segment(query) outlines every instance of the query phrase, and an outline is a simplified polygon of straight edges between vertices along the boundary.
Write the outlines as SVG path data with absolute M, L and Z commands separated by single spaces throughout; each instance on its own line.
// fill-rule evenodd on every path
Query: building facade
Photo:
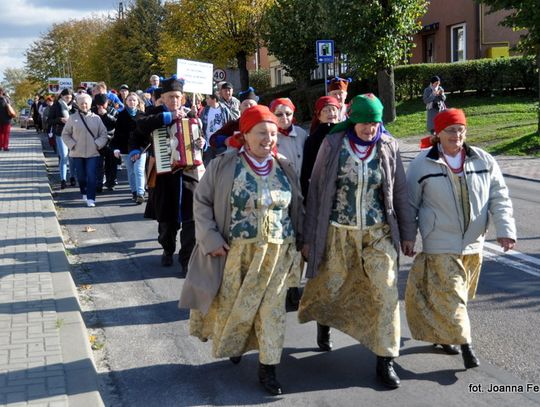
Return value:
M 413 48 L 410 63 L 437 63 L 456 62 L 474 59 L 508 56 L 516 53 L 513 49 L 518 42 L 523 31 L 513 31 L 509 28 L 500 26 L 499 22 L 509 13 L 503 10 L 489 15 L 489 8 L 472 0 L 430 0 L 427 13 L 421 19 L 422 29 L 414 38 L 415 48 Z

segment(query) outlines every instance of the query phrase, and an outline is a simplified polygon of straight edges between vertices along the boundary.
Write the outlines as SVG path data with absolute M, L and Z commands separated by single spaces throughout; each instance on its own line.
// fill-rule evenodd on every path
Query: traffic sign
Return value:
M 215 82 L 219 82 L 227 80 L 226 79 L 226 71 L 222 69 L 216 68 L 213 72 L 213 78 Z
M 334 40 L 316 40 L 316 53 L 317 63 L 334 63 Z

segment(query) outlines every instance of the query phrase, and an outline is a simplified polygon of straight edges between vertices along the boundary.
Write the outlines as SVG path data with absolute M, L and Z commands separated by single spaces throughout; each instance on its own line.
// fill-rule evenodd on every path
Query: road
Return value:
M 188 335 L 188 311 L 177 309 L 177 302 L 183 281 L 177 259 L 173 268 L 161 268 L 156 223 L 142 218 L 144 206 L 133 205 L 124 180 L 115 191 L 98 195 L 96 208 L 86 208 L 75 188 L 54 191 L 54 196 L 86 322 L 96 349 L 95 354 L 103 385 L 102 394 L 108 406 L 150 407 L 218 405 L 333 406 L 382 405 L 389 406 L 520 405 L 540 405 L 540 393 L 501 394 L 487 392 L 488 384 L 540 384 L 540 353 L 538 343 L 540 320 L 540 220 L 538 216 L 538 183 L 508 179 L 521 238 L 516 249 L 532 258 L 515 256 L 496 256 L 491 234 L 477 297 L 470 305 L 474 343 L 483 366 L 465 372 L 460 356 L 449 356 L 433 350 L 432 345 L 411 340 L 402 308 L 402 351 L 396 369 L 402 380 L 402 388 L 388 392 L 376 382 L 374 375 L 374 356 L 351 338 L 334 330 L 334 352 L 322 353 L 316 351 L 315 324 L 298 325 L 295 312 L 288 312 L 286 341 L 282 362 L 277 372 L 286 394 L 276 398 L 267 397 L 256 380 L 257 355 L 251 352 L 236 366 L 225 360 L 212 359 L 210 343 L 203 343 Z M 402 300 L 410 260 L 404 260 L 400 270 L 400 295 Z M 483 386 L 484 394 L 470 393 L 469 385 Z M 51 180 L 55 178 L 55 159 L 49 158 Z

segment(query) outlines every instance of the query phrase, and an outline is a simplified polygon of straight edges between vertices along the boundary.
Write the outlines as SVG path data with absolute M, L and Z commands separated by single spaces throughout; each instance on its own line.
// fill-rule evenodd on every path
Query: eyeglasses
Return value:
M 460 127 L 458 128 L 447 128 L 443 130 L 445 133 L 452 134 L 461 134 L 465 133 L 466 129 L 466 127 Z
M 288 113 L 282 112 L 278 112 L 280 113 L 276 113 L 275 116 L 279 117 L 283 117 L 285 116 L 289 117 L 293 116 L 293 113 L 292 112 Z

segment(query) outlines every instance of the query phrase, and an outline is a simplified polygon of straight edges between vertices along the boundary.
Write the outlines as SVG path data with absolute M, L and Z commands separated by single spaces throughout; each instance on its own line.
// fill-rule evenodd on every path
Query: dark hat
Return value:
M 101 106 L 105 104 L 108 100 L 107 95 L 105 94 L 96 94 L 94 97 L 94 101 L 95 105 Z
M 71 89 L 67 88 L 64 88 L 60 93 L 61 97 L 62 96 L 68 95 L 73 93 L 72 92 Z
M 440 82 L 440 77 L 438 76 L 434 76 L 430 79 L 430 83 Z
M 163 92 L 163 89 L 160 87 L 156 88 L 154 88 L 152 93 L 154 97 L 156 100 L 160 98 Z
M 122 90 L 129 90 L 129 88 L 127 84 L 122 84 L 119 89 Z
M 231 83 L 229 82 L 223 82 L 220 87 L 220 91 L 222 89 L 232 89 L 233 87 Z
M 245 100 L 250 99 L 255 101 L 258 102 L 259 98 L 255 93 L 255 91 L 253 87 L 249 87 L 247 90 L 239 92 L 238 96 L 240 103 L 244 101 Z
M 183 87 L 185 82 L 184 79 L 180 79 L 175 75 L 173 75 L 169 78 L 161 80 L 161 84 L 162 92 L 163 94 L 168 92 L 175 91 L 183 92 Z

